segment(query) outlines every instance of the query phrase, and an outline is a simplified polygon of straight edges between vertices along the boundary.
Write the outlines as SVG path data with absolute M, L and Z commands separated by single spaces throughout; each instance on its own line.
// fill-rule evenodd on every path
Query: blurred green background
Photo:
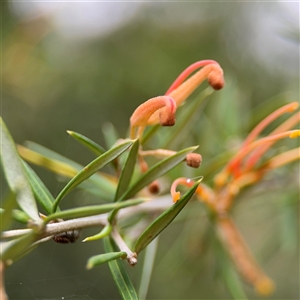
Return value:
M 290 101 L 299 101 L 299 2 L 184 2 L 180 3 L 138 2 L 95 3 L 81 2 L 5 2 L 1 3 L 2 16 L 1 49 L 2 90 L 1 114 L 16 142 L 22 144 L 29 139 L 83 164 L 88 163 L 93 157 L 67 135 L 66 130 L 75 130 L 103 145 L 104 140 L 101 128 L 110 121 L 122 137 L 126 136 L 130 115 L 139 104 L 152 97 L 163 94 L 180 72 L 190 64 L 201 59 L 215 59 L 225 70 L 226 87 L 210 97 L 188 137 L 178 139 L 186 146 L 200 144 L 200 151 L 204 160 L 203 167 L 209 183 L 211 174 L 205 164 L 243 140 L 256 123 L 273 110 Z M 232 213 L 240 229 L 263 268 L 277 284 L 277 290 L 271 299 L 299 299 L 299 164 L 293 164 L 268 175 L 264 183 L 246 191 Z M 179 220 L 165 231 L 160 241 L 148 299 L 231 299 L 220 279 L 220 258 L 214 250 L 216 241 L 199 203 L 192 203 Z M 102 251 L 101 242 L 62 245 L 48 242 L 9 268 L 6 273 L 6 287 L 11 299 L 120 299 L 107 266 L 102 266 L 90 271 L 84 270 L 87 258 Z M 35 168 L 55 197 L 65 183 L 58 183 L 54 175 L 39 168 Z M 138 286 L 142 263 L 129 271 Z M 244 285 L 249 299 L 260 299 L 249 286 Z M 78 204 L 87 196 L 77 191 L 72 204 Z M 82 235 L 87 236 L 96 230 L 85 230 Z M 2 183 L 1 195 L 5 193 L 5 183 Z

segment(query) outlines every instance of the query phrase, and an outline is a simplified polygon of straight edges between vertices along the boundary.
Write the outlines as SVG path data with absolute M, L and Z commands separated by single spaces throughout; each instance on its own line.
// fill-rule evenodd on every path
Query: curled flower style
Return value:
M 207 79 L 209 84 L 216 90 L 220 90 L 225 84 L 223 71 L 219 64 L 215 61 L 211 60 L 202 60 L 204 61 L 199 61 L 193 64 L 184 70 L 177 78 L 168 90 L 166 94 L 174 99 L 177 105 L 178 106 L 187 99 L 202 82 Z M 159 124 L 159 116 L 157 112 L 149 118 L 148 123 L 150 125 Z M 189 78 L 185 80 L 191 73 L 202 67 L 204 67 Z
M 284 138 L 296 138 L 300 136 L 300 130 L 291 130 L 300 120 L 300 113 L 297 112 L 280 125 L 267 136 L 258 138 L 259 134 L 272 122 L 285 113 L 290 113 L 295 111 L 298 107 L 298 102 L 292 102 L 276 110 L 259 123 L 250 133 L 240 148 L 226 165 L 215 177 L 213 189 L 202 183 L 201 182 L 195 193 L 198 198 L 207 206 L 214 216 L 213 221 L 224 245 L 232 259 L 237 269 L 243 278 L 254 287 L 258 294 L 265 296 L 271 294 L 275 287 L 273 282 L 261 269 L 248 248 L 233 221 L 229 216 L 229 211 L 236 197 L 245 186 L 253 184 L 261 180 L 266 173 L 271 170 L 300 159 L 300 149 L 299 147 L 274 156 L 270 158 L 263 163 L 257 164 L 269 148 L 276 142 Z M 191 187 L 195 181 L 182 177 L 175 180 L 172 185 L 170 193 L 174 202 L 180 201 L 180 192 L 176 189 L 180 185 Z
M 295 138 L 299 136 L 299 130 L 289 130 L 300 121 L 300 113 L 298 112 L 292 116 L 270 133 L 267 137 L 256 139 L 261 132 L 273 121 L 283 114 L 286 113 L 295 111 L 298 107 L 298 102 L 293 102 L 276 110 L 259 123 L 250 133 L 242 145 L 240 149 L 228 163 L 225 167 L 215 178 L 215 182 L 218 187 L 221 187 L 229 183 L 250 172 L 254 171 L 258 173 L 264 173 L 268 168 L 268 161 L 263 167 L 257 168 L 256 166 L 263 156 L 272 145 L 279 140 L 287 137 L 291 138 Z M 289 157 L 289 162 L 298 159 L 296 151 L 288 154 L 294 154 Z M 284 154 L 279 157 L 284 160 Z M 243 183 L 242 179 L 239 183 Z M 261 176 L 257 176 L 259 179 Z
M 246 281 L 252 285 L 253 285 L 257 293 L 264 296 L 270 295 L 274 291 L 275 287 L 273 282 L 264 272 L 260 267 L 251 253 L 237 229 L 232 220 L 227 216 L 223 217 L 218 217 L 216 222 L 217 228 L 223 242 L 235 265 L 237 269 Z
M 159 111 L 159 123 L 163 126 L 174 126 L 175 122 L 176 102 L 169 96 L 157 96 L 159 97 L 152 98 L 138 106 L 132 115 L 130 119 L 130 137 L 133 139 L 139 137 L 143 133 L 144 128 L 147 124 L 149 119 L 155 112 Z M 135 132 L 137 127 L 139 128 L 137 135 Z

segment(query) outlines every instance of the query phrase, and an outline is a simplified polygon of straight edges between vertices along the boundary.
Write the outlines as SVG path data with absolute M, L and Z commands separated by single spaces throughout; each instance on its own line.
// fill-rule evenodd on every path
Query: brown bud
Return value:
M 148 191 L 152 194 L 158 194 L 160 190 L 160 186 L 158 180 L 153 181 L 151 184 L 148 185 Z
M 161 113 L 159 116 L 160 122 L 161 125 L 164 126 L 172 126 L 174 125 L 176 120 L 175 115 L 169 115 Z
M 216 71 L 212 71 L 208 76 L 207 78 L 208 82 L 213 89 L 215 90 L 219 90 L 223 88 L 225 84 L 225 83 L 222 70 L 221 71 L 221 67 L 220 70 Z
M 202 160 L 202 156 L 200 154 L 196 153 L 189 153 L 186 157 L 186 164 L 191 167 L 196 168 L 198 168 L 201 164 Z

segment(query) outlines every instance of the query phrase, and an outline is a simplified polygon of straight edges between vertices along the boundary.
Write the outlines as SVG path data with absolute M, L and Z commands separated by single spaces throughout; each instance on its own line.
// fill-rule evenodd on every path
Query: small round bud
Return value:
M 215 90 L 219 90 L 223 88 L 225 84 L 224 78 L 222 73 L 216 71 L 212 71 L 208 76 L 207 80 L 211 87 Z
M 160 186 L 158 181 L 156 180 L 154 181 L 150 184 L 148 186 L 148 191 L 152 194 L 158 194 L 160 190 Z
M 186 164 L 191 167 L 194 168 L 198 168 L 201 164 L 202 160 L 202 156 L 200 154 L 194 153 L 189 153 L 186 157 Z

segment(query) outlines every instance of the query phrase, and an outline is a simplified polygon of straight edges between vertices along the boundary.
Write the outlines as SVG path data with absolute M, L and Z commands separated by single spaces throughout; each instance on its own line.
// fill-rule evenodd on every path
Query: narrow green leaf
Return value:
M 21 159 L 16 149 L 15 144 L 6 126 L 0 117 L 1 135 L 0 143 L 1 155 L 1 159 L 2 165 L 7 182 L 10 188 L 16 195 L 16 200 L 21 209 L 29 215 L 31 219 L 37 222 L 42 221 L 39 217 L 37 206 L 32 192 L 24 169 L 22 163 Z
M 82 165 L 81 165 L 66 157 L 58 153 L 43 146 L 31 141 L 26 141 L 25 144 L 26 147 L 31 150 L 41 155 L 42 155 L 42 157 L 48 158 L 52 160 L 58 161 L 67 165 L 73 170 L 78 171 L 82 169 Z
M 5 200 L 1 200 L 1 207 L 3 210 L 0 215 L 0 232 L 1 232 L 9 228 L 13 220 L 12 217 L 12 213 L 13 209 L 17 207 L 17 204 L 15 194 L 11 191 L 9 191 L 9 193 L 5 198 Z
M 44 223 L 48 223 L 49 221 L 54 220 L 60 218 L 75 218 L 89 216 L 106 213 L 114 209 L 119 209 L 140 204 L 146 201 L 145 199 L 140 198 L 138 199 L 129 200 L 125 202 L 116 202 L 108 204 L 97 205 L 93 205 L 81 207 L 74 208 L 54 213 L 50 215 L 45 218 Z
M 106 144 L 107 147 L 110 148 L 113 146 L 120 137 L 119 136 L 116 129 L 112 123 L 108 122 L 102 126 L 102 130 Z
M 85 238 L 82 242 L 93 241 L 101 239 L 110 234 L 113 228 L 111 224 L 107 224 L 98 234 Z
M 25 167 L 26 172 L 32 189 L 35 197 L 40 205 L 44 208 L 47 213 L 51 213 L 52 206 L 54 201 L 54 198 L 50 192 L 46 187 L 39 177 L 37 175 L 27 163 L 23 162 Z
M 160 177 L 165 174 L 176 166 L 184 160 L 187 154 L 192 152 L 196 150 L 199 146 L 193 146 L 195 147 L 190 147 L 182 150 L 171 156 L 161 161 L 148 170 L 147 172 L 142 175 L 140 179 L 135 182 L 127 191 L 122 197 L 121 200 L 128 198 L 133 196 L 143 188 L 149 184 L 154 180 Z
M 26 145 L 30 148 L 26 148 L 22 146 L 18 146 L 19 152 L 24 159 L 29 162 L 47 169 L 55 173 L 56 174 L 71 178 L 73 178 L 79 171 L 83 169 L 83 166 L 55 152 L 40 145 L 36 144 L 32 142 L 26 142 Z M 116 183 L 104 174 L 99 172 L 98 172 L 92 176 L 88 179 L 88 183 L 85 190 L 90 193 L 92 189 L 91 185 L 92 183 L 97 190 L 97 195 L 107 200 L 112 200 L 115 192 L 116 187 Z M 80 187 L 84 188 L 86 186 L 83 185 Z
M 69 131 L 68 129 L 67 133 L 72 137 L 79 142 L 84 146 L 90 150 L 90 151 L 98 156 L 99 156 L 106 152 L 106 151 L 104 148 L 93 141 L 85 136 L 79 133 L 73 131 Z
M 0 249 L 1 256 L 1 260 L 6 262 L 9 264 L 13 263 L 16 260 L 22 256 L 31 245 L 35 242 L 37 238 L 37 234 L 33 232 L 32 232 L 11 241 L 2 243 Z
M 185 206 L 188 202 L 195 192 L 202 179 L 201 178 L 185 193 L 183 197 L 164 212 L 151 223 L 144 231 L 140 236 L 136 242 L 133 250 L 137 253 L 141 252 L 151 241 L 167 227 Z
M 117 201 L 121 195 L 125 192 L 129 185 L 131 180 L 134 169 L 136 164 L 137 156 L 139 148 L 139 140 L 136 140 L 133 144 L 130 151 L 124 166 L 123 167 L 120 177 L 118 185 L 115 196 L 115 201 Z
M 27 224 L 30 219 L 30 218 L 27 214 L 22 211 L 18 209 L 14 209 L 12 212 L 12 217 L 17 221 L 21 223 Z
M 90 150 L 90 151 L 98 156 L 99 156 L 106 152 L 106 149 L 105 149 L 101 146 L 92 140 L 81 134 L 73 131 L 67 131 L 68 134 L 83 145 L 84 146 Z M 115 169 L 117 169 L 118 166 L 115 160 L 114 160 L 110 163 L 112 163 Z
M 134 287 L 130 279 L 124 266 L 122 261 L 118 260 L 114 260 L 109 262 L 109 267 L 120 294 L 124 300 L 138 300 L 138 297 Z M 106 237 L 102 240 L 104 240 L 104 245 L 105 251 L 109 253 L 110 252 L 116 251 L 116 247 L 113 243 L 111 239 L 108 237 Z
M 155 258 L 157 251 L 158 246 L 159 236 L 155 239 L 154 239 L 152 243 L 146 248 L 144 258 L 144 262 L 139 289 L 138 292 L 139 299 L 146 299 L 149 288 L 154 266 Z
M 90 257 L 88 260 L 86 268 L 88 269 L 92 269 L 94 267 L 110 261 L 115 260 L 121 258 L 126 258 L 127 254 L 127 253 L 122 251 L 120 252 L 112 252 L 98 255 Z
M 95 173 L 104 166 L 117 157 L 121 154 L 132 145 L 133 141 L 129 140 L 109 150 L 94 160 L 83 169 L 74 177 L 70 181 L 60 193 L 53 203 L 53 207 L 52 211 L 55 212 L 59 203 L 64 196 L 85 180 L 87 179 Z

